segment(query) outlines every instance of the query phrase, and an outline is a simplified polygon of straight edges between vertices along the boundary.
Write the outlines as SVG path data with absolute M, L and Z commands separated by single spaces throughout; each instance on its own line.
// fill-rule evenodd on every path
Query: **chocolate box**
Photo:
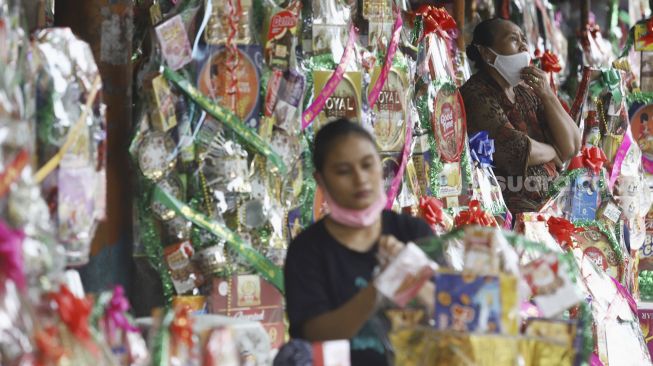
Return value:
M 260 322 L 270 337 L 272 348 L 279 348 L 285 341 L 284 308 L 284 302 L 283 295 L 272 285 L 257 275 L 233 275 L 231 279 L 219 278 L 212 278 L 210 285 L 210 291 L 207 297 L 207 312 L 214 314 L 218 314 L 245 320 Z

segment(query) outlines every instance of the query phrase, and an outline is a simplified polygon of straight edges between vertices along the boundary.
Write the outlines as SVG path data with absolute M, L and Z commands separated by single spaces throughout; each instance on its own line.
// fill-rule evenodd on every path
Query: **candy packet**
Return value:
M 408 243 L 405 247 L 374 280 L 375 286 L 379 292 L 401 307 L 403 307 L 416 296 L 421 288 L 431 276 L 436 265 L 431 261 L 418 246 L 413 243 Z

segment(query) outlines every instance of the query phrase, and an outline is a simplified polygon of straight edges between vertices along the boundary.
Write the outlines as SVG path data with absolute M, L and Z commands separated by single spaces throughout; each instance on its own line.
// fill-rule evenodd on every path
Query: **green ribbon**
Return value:
M 590 86 L 590 94 L 594 100 L 599 97 L 603 91 L 607 89 L 612 95 L 613 101 L 620 104 L 623 99 L 623 94 L 621 90 L 621 77 L 618 71 L 611 67 L 612 68 L 601 69 L 601 79 Z
M 284 288 L 283 274 L 281 268 L 279 268 L 257 251 L 248 243 L 238 235 L 230 230 L 225 226 L 217 222 L 194 210 L 189 206 L 181 202 L 157 186 L 154 192 L 154 199 L 180 214 L 196 225 L 208 231 L 224 240 L 238 255 L 242 257 L 259 272 L 261 276 L 277 288 L 283 294 L 285 293 Z
M 627 93 L 626 99 L 629 106 L 629 107 L 637 103 L 647 105 L 645 104 L 649 104 L 653 103 L 653 93 L 649 92 L 645 92 L 637 91 L 639 92 L 635 92 L 628 94 Z
M 171 337 L 169 328 L 174 320 L 175 312 L 172 308 L 166 308 L 161 320 L 161 322 L 158 333 L 154 336 L 152 351 L 152 366 L 167 366 L 170 360 L 170 339 Z
M 641 271 L 638 276 L 638 280 L 641 300 L 646 301 L 653 301 L 653 271 Z
M 196 104 L 214 118 L 222 122 L 239 136 L 244 142 L 263 156 L 276 167 L 278 173 L 282 176 L 286 174 L 288 170 L 280 155 L 275 152 L 270 145 L 263 140 L 258 134 L 248 127 L 235 115 L 227 109 L 211 102 L 205 97 L 186 79 L 176 72 L 164 66 L 164 70 L 163 74 L 167 79 L 178 87 Z
M 612 94 L 613 101 L 618 104 L 620 104 L 623 98 L 623 95 L 621 91 L 621 78 L 620 74 L 615 68 L 610 68 L 602 71 L 602 79 L 608 89 Z

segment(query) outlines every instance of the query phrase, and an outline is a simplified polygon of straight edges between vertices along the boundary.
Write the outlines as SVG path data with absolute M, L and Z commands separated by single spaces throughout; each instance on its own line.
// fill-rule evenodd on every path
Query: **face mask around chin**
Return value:
M 520 75 L 522 69 L 530 65 L 530 56 L 528 52 L 522 52 L 511 55 L 501 55 L 490 48 L 487 48 L 496 55 L 494 64 L 487 63 L 489 66 L 493 68 L 513 87 L 520 83 L 521 78 Z

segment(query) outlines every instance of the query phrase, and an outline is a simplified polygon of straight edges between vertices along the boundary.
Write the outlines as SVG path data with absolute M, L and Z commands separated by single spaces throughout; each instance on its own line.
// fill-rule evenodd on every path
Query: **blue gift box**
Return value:
M 596 220 L 596 212 L 599 205 L 598 182 L 598 177 L 587 174 L 583 174 L 575 178 L 572 184 L 568 203 L 570 219 L 571 221 L 582 220 Z
M 500 280 L 498 276 L 479 276 L 471 274 L 449 273 L 436 273 L 435 278 L 436 295 L 435 318 L 435 328 L 441 330 L 451 330 L 465 332 L 492 333 L 502 333 L 502 312 Z

